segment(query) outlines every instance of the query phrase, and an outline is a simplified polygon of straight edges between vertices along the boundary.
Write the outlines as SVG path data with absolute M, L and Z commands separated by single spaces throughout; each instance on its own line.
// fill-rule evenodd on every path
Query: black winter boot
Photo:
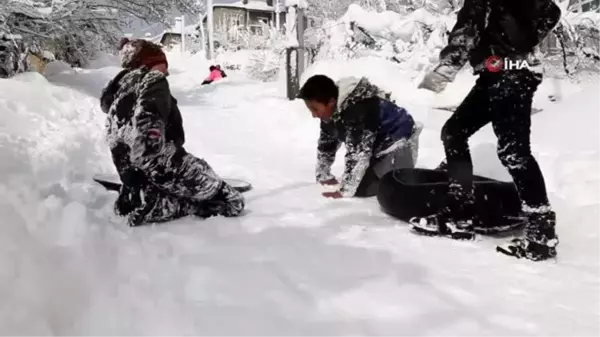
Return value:
M 497 251 L 509 256 L 513 256 L 517 258 L 525 258 L 534 261 L 541 261 L 556 257 L 557 254 L 556 247 L 559 241 L 555 232 L 556 214 L 552 211 L 540 213 L 531 213 L 527 214 L 528 222 L 525 229 L 524 237 L 514 239 L 510 242 L 504 245 L 497 247 Z
M 475 236 L 474 228 L 478 223 L 477 219 L 452 219 L 442 212 L 424 217 L 416 217 L 409 220 L 411 228 L 415 233 L 430 236 L 442 236 L 460 240 L 473 240 Z
M 475 239 L 475 235 L 474 228 L 480 225 L 479 217 L 476 215 L 473 188 L 465 190 L 460 184 L 454 183 L 450 183 L 448 193 L 446 197 L 446 206 L 442 208 L 441 212 L 424 217 L 418 217 L 412 218 L 409 222 L 413 231 L 419 234 L 434 236 L 445 236 L 453 239 L 470 240 Z

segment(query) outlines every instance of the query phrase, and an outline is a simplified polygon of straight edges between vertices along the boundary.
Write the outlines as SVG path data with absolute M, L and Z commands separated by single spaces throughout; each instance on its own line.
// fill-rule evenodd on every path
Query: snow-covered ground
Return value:
M 408 232 L 407 226 L 380 213 L 375 199 L 328 200 L 320 196 L 322 188 L 313 182 L 318 121 L 312 119 L 301 102 L 288 102 L 279 83 L 258 83 L 233 74 L 216 85 L 200 87 L 208 65 L 193 58 L 170 59 L 174 67 L 170 82 L 183 114 L 188 150 L 206 159 L 222 176 L 250 180 L 255 189 L 247 194 L 247 214 L 239 218 L 184 219 L 161 225 L 131 228 L 111 213 L 114 196 L 91 182 L 93 173 L 110 173 L 113 169 L 103 138 L 103 117 L 96 100 L 102 87 L 119 69 L 97 65 L 96 69 L 75 71 L 55 65 L 48 80 L 36 74 L 24 74 L 10 80 L 0 80 L 0 299 L 0 334 L 39 335 L 142 335 L 225 334 L 372 335 L 599 335 L 599 253 L 600 167 L 598 77 L 581 84 L 561 82 L 562 101 L 553 103 L 546 98 L 557 89 L 550 79 L 541 86 L 534 105 L 545 110 L 533 116 L 532 146 L 545 174 L 553 205 L 558 213 L 559 257 L 556 261 L 537 263 L 512 259 L 494 252 L 495 245 L 507 239 L 483 238 L 471 243 L 416 236 Z M 474 79 L 465 73 L 440 96 L 415 90 L 418 75 L 403 73 L 391 64 L 373 59 L 316 65 L 308 73 L 324 72 L 334 76 L 367 73 L 379 85 L 394 92 L 394 97 L 425 124 L 418 166 L 433 167 L 443 158 L 438 131 L 450 112 L 430 108 L 459 102 Z M 508 177 L 495 155 L 494 137 L 488 126 L 472 139 L 477 173 L 504 179 Z M 343 156 L 340 152 L 334 169 L 340 174 Z

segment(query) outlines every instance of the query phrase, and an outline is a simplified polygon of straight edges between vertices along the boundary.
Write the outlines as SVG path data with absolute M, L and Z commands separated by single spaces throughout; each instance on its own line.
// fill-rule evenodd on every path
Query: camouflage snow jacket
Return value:
M 177 102 L 171 95 L 166 77 L 160 72 L 144 68 L 132 70 L 123 70 L 103 89 L 100 101 L 103 112 L 107 114 L 106 124 L 107 132 L 107 139 L 111 152 L 113 161 L 124 185 L 136 189 L 145 189 L 146 184 L 150 184 L 171 195 L 202 200 L 211 199 L 222 187 L 223 182 L 205 162 L 198 164 L 197 159 L 187 153 L 183 147 L 185 139 L 181 115 L 177 107 Z
M 502 58 L 506 57 L 523 59 L 527 57 L 534 49 L 551 31 L 558 22 L 561 15 L 560 8 L 551 0 L 465 0 L 463 7 L 459 10 L 456 23 L 449 35 L 448 44 L 440 53 L 440 63 L 460 70 L 468 61 L 475 70 L 481 69 L 488 57 L 494 55 Z
M 347 77 L 338 82 L 339 94 L 337 106 L 331 121 L 327 122 L 321 121 L 320 133 L 317 150 L 316 181 L 320 182 L 333 178 L 330 171 L 337 152 L 343 141 L 346 147 L 345 167 L 341 182 L 340 191 L 344 196 L 354 196 L 357 188 L 372 160 L 390 149 L 400 141 L 408 139 L 413 133 L 415 122 L 410 114 L 390 100 L 390 94 L 384 92 L 364 78 Z

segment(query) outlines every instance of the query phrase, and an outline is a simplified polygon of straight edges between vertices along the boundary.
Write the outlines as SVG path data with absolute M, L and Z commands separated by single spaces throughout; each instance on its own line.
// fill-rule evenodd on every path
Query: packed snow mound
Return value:
M 8 80 L 0 80 L 0 133 L 0 189 L 3 196 L 0 200 L 1 213 L 4 217 L 3 226 L 28 231 L 32 234 L 38 234 L 45 221 L 45 207 L 49 203 L 57 207 L 65 207 L 73 200 L 91 200 L 94 195 L 86 192 L 84 186 L 94 172 L 110 170 L 108 153 L 103 141 L 103 114 L 99 111 L 97 99 L 77 90 L 49 83 L 46 78 L 35 72 L 20 74 Z M 72 207 L 79 208 L 84 207 L 77 201 Z
M 340 20 L 348 23 L 354 22 L 361 27 L 374 36 L 380 37 L 392 41 L 401 40 L 405 42 L 410 42 L 413 38 L 416 32 L 419 31 L 421 26 L 434 27 L 443 25 L 447 28 L 451 28 L 454 22 L 450 17 L 433 13 L 424 8 L 420 8 L 406 15 L 391 11 L 378 12 L 373 10 L 367 10 L 356 4 L 351 4 L 347 12 Z
M 116 67 L 120 66 L 120 61 L 119 56 L 104 52 L 97 52 L 94 59 L 89 61 L 85 68 L 90 69 L 97 69 L 107 67 Z
M 378 12 L 374 10 L 367 10 L 356 4 L 352 4 L 344 15 L 338 20 L 324 26 L 325 34 L 321 34 L 322 44 L 319 53 L 319 59 L 349 59 L 367 56 L 374 56 L 394 61 L 400 66 L 407 69 L 421 69 L 434 62 L 446 40 L 445 35 L 452 27 L 456 19 L 455 15 L 440 14 L 423 7 L 409 13 L 399 13 L 391 11 Z
M 45 68 L 44 74 L 46 77 L 53 76 L 57 74 L 68 73 L 66 74 L 71 74 L 75 73 L 75 69 L 72 68 L 68 63 L 61 61 L 52 61 L 47 64 Z
M 93 96 L 86 93 L 93 88 L 101 88 L 106 78 L 102 73 L 110 70 L 79 72 L 59 64 L 54 74 L 62 83 L 57 85 L 35 72 L 19 74 L 10 79 L 0 79 L 0 183 L 0 212 L 2 216 L 0 242 L 0 264 L 6 267 L 0 273 L 0 291 L 4 305 L 0 305 L 0 329 L 4 334 L 8 332 L 38 335 L 54 335 L 69 323 L 79 309 L 61 309 L 62 305 L 71 298 L 83 298 L 89 294 L 73 281 L 82 276 L 81 269 L 71 264 L 75 255 L 61 256 L 58 252 L 69 247 L 79 247 L 91 231 L 88 223 L 101 211 L 104 223 L 110 219 L 112 200 L 105 197 L 99 189 L 92 187 L 92 174 L 113 172 L 110 155 L 104 140 L 104 114 L 100 111 L 98 102 L 99 90 Z M 34 319 L 32 312 L 37 310 L 56 313 L 52 319 L 43 315 Z M 77 88 L 85 82 L 85 87 Z
M 1 160 L 3 179 L 13 180 L 14 175 L 25 175 L 42 173 L 53 169 L 55 165 L 75 170 L 83 167 L 86 163 L 77 162 L 73 154 L 80 151 L 88 151 L 94 148 L 81 148 L 92 144 L 88 142 L 93 136 L 98 136 L 103 124 L 97 109 L 97 100 L 73 89 L 61 87 L 50 83 L 41 75 L 35 72 L 30 72 L 17 75 L 11 79 L 0 81 L 0 108 L 3 112 L 0 117 L 2 119 L 0 131 L 3 149 L 0 153 L 3 156 L 10 156 L 16 160 Z M 53 172 L 59 174 L 53 179 L 61 179 L 63 172 Z
M 46 74 L 46 77 L 52 84 L 61 86 L 68 89 L 78 91 L 92 97 L 98 96 L 104 87 L 121 69 L 119 66 L 112 66 L 95 69 L 74 69 L 65 64 L 60 64 L 59 62 L 55 62 L 50 65 L 58 63 L 60 66 L 53 67 L 51 72 Z

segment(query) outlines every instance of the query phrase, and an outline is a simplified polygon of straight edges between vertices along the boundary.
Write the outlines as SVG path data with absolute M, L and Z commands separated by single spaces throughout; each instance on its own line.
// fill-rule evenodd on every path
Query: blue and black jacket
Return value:
M 333 178 L 331 174 L 331 167 L 335 159 L 336 153 L 343 142 L 346 146 L 345 167 L 339 191 L 345 196 L 353 196 L 368 167 L 377 156 L 389 149 L 400 141 L 407 140 L 413 133 L 415 123 L 412 117 L 405 109 L 398 106 L 389 99 L 390 94 L 384 92 L 364 78 L 350 78 L 341 79 L 337 84 L 339 88 L 339 94 L 337 108 L 331 120 L 327 122 L 322 121 L 317 154 L 316 179 L 320 182 Z

